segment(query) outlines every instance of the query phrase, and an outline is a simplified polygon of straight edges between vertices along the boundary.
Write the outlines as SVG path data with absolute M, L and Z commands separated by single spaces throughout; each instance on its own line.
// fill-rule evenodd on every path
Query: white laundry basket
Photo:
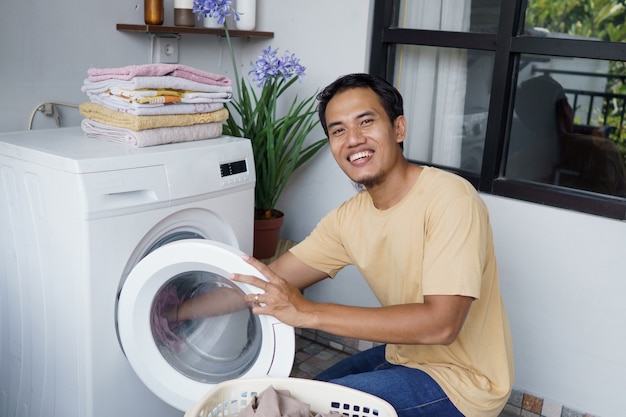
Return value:
M 252 398 L 271 386 L 278 390 L 288 390 L 293 398 L 305 403 L 309 404 L 312 412 L 326 414 L 332 412 L 337 412 L 350 417 L 397 417 L 395 410 L 388 402 L 370 394 L 342 386 L 325 382 L 298 378 L 243 378 L 223 382 L 217 385 L 203 396 L 200 400 L 185 413 L 184 417 L 224 417 L 237 416 L 240 411 L 248 406 Z

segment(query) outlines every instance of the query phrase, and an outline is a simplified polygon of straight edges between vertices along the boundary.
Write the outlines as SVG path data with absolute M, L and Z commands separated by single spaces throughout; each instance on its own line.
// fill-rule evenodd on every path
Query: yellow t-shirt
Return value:
M 308 265 L 334 276 L 344 265 L 355 264 L 382 305 L 423 302 L 424 295 L 463 295 L 475 298 L 458 338 L 451 345 L 387 345 L 386 356 L 389 362 L 422 369 L 437 381 L 457 408 L 468 417 L 496 417 L 506 403 L 513 384 L 513 354 L 508 319 L 499 292 L 498 274 L 487 208 L 472 185 L 459 176 L 431 167 L 425 167 L 408 194 L 395 206 L 382 211 L 375 208 L 368 193 L 361 192 L 328 214 L 308 237 L 290 251 Z

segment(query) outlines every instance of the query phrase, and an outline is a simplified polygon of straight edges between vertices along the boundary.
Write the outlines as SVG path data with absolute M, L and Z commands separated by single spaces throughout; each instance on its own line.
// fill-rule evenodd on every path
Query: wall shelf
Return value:
M 160 33 L 175 34 L 197 34 L 208 35 L 225 36 L 225 29 L 197 27 L 170 26 L 158 25 L 132 24 L 124 24 L 118 23 L 115 28 L 119 31 L 142 33 L 151 33 L 156 34 Z M 234 37 L 263 38 L 274 38 L 274 32 L 257 31 L 246 31 L 229 29 L 229 36 Z

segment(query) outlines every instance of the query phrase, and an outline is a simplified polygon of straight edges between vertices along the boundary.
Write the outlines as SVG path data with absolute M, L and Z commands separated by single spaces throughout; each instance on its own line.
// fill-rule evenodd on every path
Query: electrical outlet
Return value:
M 179 41 L 178 36 L 174 35 L 169 36 L 167 35 L 154 35 L 152 55 L 152 62 L 159 63 L 178 63 L 179 49 Z

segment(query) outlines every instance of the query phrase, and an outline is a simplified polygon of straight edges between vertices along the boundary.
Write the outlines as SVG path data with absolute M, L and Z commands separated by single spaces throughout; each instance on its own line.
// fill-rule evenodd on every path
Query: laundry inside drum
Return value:
M 151 308 L 151 327 L 154 340 L 159 350 L 167 362 L 174 368 L 187 377 L 200 382 L 213 384 L 239 377 L 247 372 L 254 364 L 259 354 L 262 343 L 262 334 L 259 316 L 254 315 L 244 299 L 245 293 L 227 278 L 211 272 L 203 271 L 191 271 L 177 275 L 166 282 L 158 291 Z

